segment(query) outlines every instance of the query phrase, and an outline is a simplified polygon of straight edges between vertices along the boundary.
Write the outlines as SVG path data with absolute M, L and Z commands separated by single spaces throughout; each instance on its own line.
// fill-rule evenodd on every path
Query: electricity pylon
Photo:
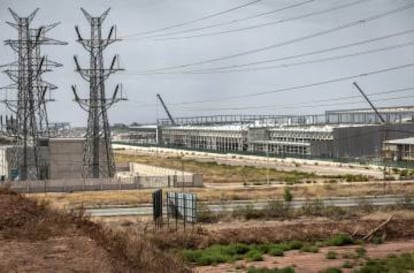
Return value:
M 46 103 L 52 99 L 46 97 L 46 93 L 57 88 L 56 86 L 43 80 L 41 74 L 51 71 L 51 67 L 57 67 L 62 66 L 55 62 L 49 61 L 46 57 L 41 55 L 40 47 L 43 45 L 64 45 L 67 43 L 46 37 L 46 33 L 56 27 L 59 23 L 43 26 L 36 28 L 31 27 L 32 22 L 39 9 L 37 9 L 27 17 L 19 17 L 13 10 L 9 10 L 15 22 L 6 22 L 18 31 L 18 39 L 5 40 L 5 44 L 9 46 L 16 52 L 18 57 L 17 61 L 1 66 L 6 69 L 3 71 L 13 82 L 11 85 L 1 88 L 6 91 L 5 99 L 2 101 L 15 117 L 6 120 L 6 131 L 15 138 L 15 142 L 11 167 L 14 171 L 16 176 L 23 180 L 44 178 L 47 174 L 47 163 L 42 161 L 39 154 L 39 136 L 48 136 Z M 8 93 L 17 91 L 17 95 Z M 11 99 L 8 97 L 12 95 Z
M 122 90 L 119 98 L 117 95 L 122 86 L 117 85 L 111 98 L 106 98 L 105 86 L 105 82 L 111 74 L 121 70 L 118 65 L 119 60 L 118 56 L 114 56 L 109 68 L 104 68 L 104 62 L 103 51 L 111 44 L 117 41 L 116 34 L 116 27 L 112 26 L 107 37 L 102 39 L 102 25 L 109 12 L 110 9 L 106 10 L 100 17 L 93 17 L 83 9 L 81 10 L 91 26 L 90 39 L 82 38 L 78 26 L 74 26 L 78 37 L 78 42 L 89 52 L 90 58 L 90 68 L 81 68 L 76 55 L 74 58 L 76 69 L 80 74 L 83 79 L 89 82 L 89 98 L 83 99 L 78 96 L 75 85 L 72 87 L 76 102 L 80 105 L 81 108 L 88 112 L 88 120 L 83 159 L 83 169 L 82 177 L 87 178 L 113 177 L 115 173 L 115 164 L 113 152 L 111 145 L 111 133 L 107 113 L 108 109 L 118 101 L 123 100 L 122 95 Z M 99 148 L 103 145 L 103 149 Z

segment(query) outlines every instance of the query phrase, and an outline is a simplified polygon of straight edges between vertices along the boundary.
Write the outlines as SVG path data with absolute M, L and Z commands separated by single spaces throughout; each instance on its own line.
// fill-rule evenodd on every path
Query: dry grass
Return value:
M 80 192 L 68 193 L 26 194 L 29 197 L 50 202 L 55 207 L 60 208 L 99 207 L 119 205 L 134 206 L 141 204 L 152 202 L 151 195 L 154 189 L 147 189 L 143 190 L 113 191 Z M 337 184 L 323 184 L 299 185 L 291 186 L 290 188 L 294 198 L 317 198 L 337 196 L 345 197 L 350 196 L 381 195 L 385 193 L 382 184 Z M 284 187 L 261 187 L 257 188 L 223 189 L 199 188 L 185 189 L 197 194 L 198 200 L 203 201 L 218 202 L 222 201 L 237 200 L 277 199 L 278 198 L 283 199 Z M 414 194 L 414 183 L 396 183 L 387 185 L 385 194 L 400 194 L 405 195 Z M 170 189 L 180 191 L 182 189 Z
M 81 214 L 77 215 L 62 214 L 49 208 L 46 203 L 38 203 L 20 195 L 1 191 L 0 196 L 0 241 L 0 245 L 8 244 L 15 252 L 7 254 L 17 259 L 25 251 L 20 248 L 28 245 L 20 244 L 21 241 L 39 245 L 39 250 L 45 253 L 36 253 L 36 256 L 43 257 L 50 255 L 47 248 L 39 242 L 52 243 L 57 239 L 65 250 L 61 250 L 58 255 L 53 254 L 53 261 L 60 261 L 58 272 L 133 272 L 166 273 L 191 272 L 177 259 L 162 252 L 149 242 L 142 234 L 130 232 L 123 233 L 112 230 L 90 221 Z M 80 268 L 78 263 L 88 256 L 92 259 L 101 259 L 110 267 L 103 271 L 90 270 L 87 264 Z M 44 260 L 35 260 L 31 259 L 29 272 L 52 272 L 45 265 Z M 12 268 L 14 272 L 22 264 L 12 264 L 17 261 L 8 259 L 0 261 L 0 268 Z M 85 247 L 88 241 L 94 242 L 94 247 Z M 27 269 L 21 268 L 15 272 L 28 272 Z M 102 253 L 95 258 L 97 252 Z M 70 256 L 72 252 L 77 254 L 74 256 Z M 85 238 L 80 241 L 75 238 Z M 71 266 L 76 265 L 76 269 Z
M 344 220 L 338 221 L 325 220 L 321 221 L 294 221 L 281 224 L 266 225 L 259 221 L 254 225 L 244 227 L 243 225 L 230 225 L 225 228 L 215 229 L 205 229 L 200 227 L 196 228 L 191 232 L 178 232 L 176 236 L 172 236 L 166 231 L 154 234 L 151 241 L 161 249 L 169 249 L 173 248 L 186 249 L 190 249 L 205 248 L 212 245 L 219 244 L 227 245 L 235 243 L 258 244 L 277 243 L 296 240 L 307 242 L 323 241 L 337 234 L 350 234 L 355 239 L 360 239 L 370 231 L 381 223 L 384 220 Z M 408 239 L 414 238 L 414 219 L 399 219 L 395 218 L 386 228 L 383 232 L 386 236 L 387 240 Z
M 186 172 L 202 173 L 206 182 L 217 183 L 242 182 L 246 183 L 253 182 L 259 182 L 266 181 L 267 177 L 267 172 L 266 168 L 261 168 L 237 166 L 220 165 L 213 162 L 200 162 L 190 159 L 184 159 L 182 160 L 178 157 L 160 157 L 142 154 L 138 155 L 130 154 L 117 151 L 116 154 L 116 161 L 120 163 L 133 162 L 144 164 L 181 170 L 183 165 Z M 272 169 L 269 169 L 269 179 L 273 181 L 287 181 L 296 182 L 305 179 L 316 179 L 321 177 L 314 174 L 308 173 L 304 173 L 293 171 L 280 171 Z

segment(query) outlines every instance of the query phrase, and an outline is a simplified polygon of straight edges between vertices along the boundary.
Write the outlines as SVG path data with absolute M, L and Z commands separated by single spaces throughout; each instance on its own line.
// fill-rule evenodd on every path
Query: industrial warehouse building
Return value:
M 378 109 L 387 122 L 386 126 L 379 123 L 379 119 L 371 109 L 358 109 L 327 111 L 322 115 L 282 116 L 276 115 L 221 116 L 176 118 L 174 124 L 168 120 L 158 120 L 158 126 L 144 127 L 142 131 L 137 127 L 130 133 L 130 137 L 124 134 L 122 143 L 136 144 L 149 143 L 156 143 L 161 146 L 220 152 L 241 152 L 259 154 L 269 154 L 281 156 L 302 157 L 337 158 L 379 158 L 382 153 L 384 140 L 403 138 L 412 136 L 414 131 L 414 107 L 390 107 Z M 148 142 L 149 130 L 156 139 Z M 139 135 L 145 135 L 145 139 L 139 140 Z
M 396 124 L 389 125 L 385 128 L 381 125 L 330 125 L 303 127 L 259 128 L 244 126 L 187 127 L 161 127 L 161 136 L 159 140 L 162 145 L 180 148 L 185 148 L 199 150 L 206 150 L 222 152 L 244 152 L 270 154 L 286 156 L 333 158 L 374 158 L 381 154 L 383 141 L 386 136 L 391 139 L 406 137 L 412 135 L 410 131 L 414 132 L 414 123 Z

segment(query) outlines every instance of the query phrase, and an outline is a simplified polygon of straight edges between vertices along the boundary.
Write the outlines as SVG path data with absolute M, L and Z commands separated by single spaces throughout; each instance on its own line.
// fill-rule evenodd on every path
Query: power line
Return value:
M 198 18 L 181 23 L 176 24 L 148 31 L 147 31 L 125 35 L 124 34 L 123 38 L 127 37 L 138 36 L 155 33 L 180 27 L 192 24 L 206 20 L 212 18 L 226 14 L 234 11 L 240 9 L 247 7 L 262 1 L 263 0 L 255 0 L 239 6 L 236 6 L 229 9 L 221 11 L 208 15 Z
M 411 29 L 403 31 L 394 33 L 378 37 L 360 41 L 328 48 L 307 52 L 283 57 L 268 59 L 260 61 L 257 61 L 240 64 L 234 65 L 217 67 L 213 68 L 206 69 L 192 70 L 195 72 L 205 72 L 210 71 L 230 69 L 237 68 L 252 66 L 262 64 L 270 63 L 287 60 L 300 58 L 320 54 L 326 53 L 338 50 L 352 47 L 384 40 L 400 36 L 413 33 L 414 29 Z
M 398 49 L 414 45 L 414 41 L 410 41 L 412 42 L 403 43 L 375 49 L 346 54 L 329 57 L 316 59 L 307 61 L 296 62 L 270 66 L 253 67 L 249 67 L 241 69 L 224 69 L 216 70 L 212 69 L 204 70 L 194 70 L 171 72 L 162 72 L 150 74 L 144 74 L 145 76 L 152 75 L 161 75 L 165 74 L 169 75 L 174 74 L 215 74 L 224 73 L 245 72 L 260 71 L 267 70 L 271 70 L 281 68 L 286 68 L 298 66 L 318 63 L 339 60 L 353 57 L 357 57 L 365 55 L 377 53 L 386 51 Z
M 361 101 L 347 102 L 334 103 L 326 104 L 306 104 L 284 105 L 266 105 L 250 107 L 245 107 L 223 108 L 211 108 L 199 109 L 201 108 L 193 109 L 176 109 L 176 111 L 197 111 L 195 110 L 204 111 L 233 111 L 237 110 L 256 109 L 262 109 L 266 108 L 270 109 L 275 108 L 290 108 L 288 109 L 297 108 L 303 108 L 324 107 L 344 105 L 353 105 L 356 103 L 363 103 L 366 101 L 359 100 Z M 373 100 L 371 101 L 377 102 L 381 102 L 385 100 L 389 101 L 394 100 L 406 99 L 410 98 L 414 98 L 414 95 L 409 95 L 411 96 L 407 96 L 391 97 Z
M 164 34 L 159 34 L 151 36 L 143 37 L 144 39 L 160 37 L 172 35 L 198 31 L 207 29 L 214 28 L 221 26 L 229 25 L 250 20 L 264 16 L 277 13 L 283 11 L 301 6 L 314 2 L 316 1 L 314 0 L 309 0 L 301 2 L 295 4 L 276 9 L 258 14 L 244 17 L 220 23 L 213 24 L 206 26 L 193 28 L 179 31 L 171 32 Z
M 359 99 L 362 97 L 359 95 L 355 95 L 353 96 L 341 96 L 327 99 L 323 99 L 311 100 L 306 103 L 299 104 L 297 103 L 287 104 L 271 105 L 267 104 L 267 105 L 241 107 L 236 107 L 214 108 L 207 108 L 214 110 L 229 110 L 227 109 L 236 110 L 252 109 L 273 108 L 280 107 L 285 108 L 289 108 L 302 105 L 306 105 L 319 106 L 313 103 L 324 102 L 351 100 Z M 390 94 L 405 92 L 414 90 L 414 87 L 407 88 L 403 88 L 384 91 L 378 92 L 373 92 L 366 95 L 373 97 L 381 96 L 385 95 Z M 194 108 L 185 108 L 185 110 L 204 110 L 206 109 Z M 389 98 L 381 98 L 384 100 Z M 397 97 L 400 98 L 407 98 L 405 97 Z M 320 105 L 323 106 L 330 106 L 328 105 Z M 335 105 L 337 104 L 332 104 Z
M 350 76 L 345 76 L 328 80 L 316 82 L 290 87 L 277 89 L 242 95 L 234 96 L 223 97 L 215 99 L 182 102 L 178 103 L 170 103 L 170 105 L 178 105 L 193 104 L 197 104 L 209 102 L 214 102 L 227 100 L 231 100 L 243 98 L 261 96 L 276 93 L 298 90 L 303 89 L 334 83 L 350 80 L 373 75 L 381 74 L 392 71 L 399 70 L 406 68 L 413 67 L 414 63 L 409 63 L 407 64 L 401 65 L 382 69 L 368 72 L 359 74 L 355 74 Z
M 167 70 L 174 70 L 188 67 L 216 62 L 235 58 L 253 54 L 284 46 L 321 36 L 341 30 L 374 21 L 396 13 L 404 11 L 414 7 L 414 4 L 410 4 L 389 11 L 365 18 L 345 24 L 326 30 L 307 35 L 280 43 L 273 44 L 263 47 L 249 50 L 229 55 L 200 61 L 179 65 L 149 70 L 145 71 L 141 71 L 141 73 L 150 72 L 155 72 Z
M 169 36 L 175 34 L 185 33 L 186 31 L 171 33 L 161 35 L 153 36 L 154 37 L 162 37 L 167 36 L 167 37 L 158 39 L 161 40 L 173 40 L 188 39 L 204 37 L 222 35 L 220 34 L 225 34 L 239 32 L 249 30 L 276 25 L 284 23 L 298 20 L 328 13 L 343 9 L 364 3 L 372 0 L 359 0 L 357 1 L 341 5 L 334 7 L 312 12 L 297 16 L 290 17 L 285 19 L 275 20 L 268 22 L 260 24 L 222 31 L 218 31 L 206 33 L 196 34 L 184 36 L 178 36 L 168 37 Z

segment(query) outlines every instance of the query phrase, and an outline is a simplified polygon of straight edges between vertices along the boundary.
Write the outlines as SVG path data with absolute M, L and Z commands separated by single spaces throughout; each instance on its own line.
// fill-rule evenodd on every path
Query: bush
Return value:
M 250 267 L 247 272 L 248 273 L 295 273 L 295 271 L 292 267 L 288 267 L 280 269 L 274 268 L 275 269 L 261 268 Z
M 251 249 L 246 255 L 246 258 L 250 261 L 262 261 L 263 259 L 262 252 L 258 251 L 260 250 L 255 249 Z
M 380 273 L 385 272 L 408 273 L 414 271 L 414 259 L 413 254 L 408 253 L 404 253 L 399 256 L 394 255 L 390 255 L 384 259 L 367 260 L 367 263 L 357 270 L 352 272 L 359 273 Z
M 343 271 L 341 269 L 333 267 L 334 268 L 329 268 L 323 271 L 323 273 L 342 273 Z
M 326 256 L 325 254 L 326 259 L 336 259 L 337 257 L 337 253 L 333 251 L 330 251 L 326 253 Z
M 354 240 L 348 235 L 344 234 L 339 234 L 332 237 L 328 240 L 326 242 L 327 245 L 332 246 L 339 246 L 350 245 L 354 244 Z
M 361 258 L 365 256 L 366 252 L 366 250 L 364 248 L 360 247 L 359 249 L 358 247 L 355 251 L 357 255 L 358 258 Z
M 353 268 L 353 266 L 350 261 L 345 261 L 342 266 L 344 268 Z
M 306 244 L 305 246 L 304 244 L 300 250 L 302 252 L 304 252 L 317 253 L 319 250 L 317 246 Z
M 269 255 L 276 256 L 284 256 L 284 250 L 283 248 L 279 246 L 275 246 L 275 247 L 270 248 L 268 252 Z
M 285 244 L 283 244 L 283 246 L 287 247 L 283 249 L 286 251 L 293 250 L 299 250 L 303 247 L 303 243 L 300 241 L 291 241 Z
M 293 200 L 293 196 L 289 188 L 290 187 L 285 187 L 284 190 L 284 201 L 287 202 L 291 202 Z

